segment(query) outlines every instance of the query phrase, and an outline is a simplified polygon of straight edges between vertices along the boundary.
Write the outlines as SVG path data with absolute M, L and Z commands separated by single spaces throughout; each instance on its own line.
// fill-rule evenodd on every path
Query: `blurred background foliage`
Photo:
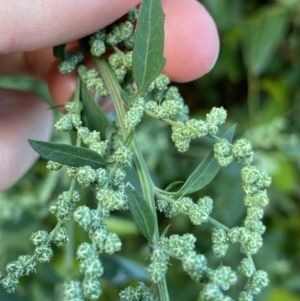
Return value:
M 256 154 L 254 163 L 273 177 L 273 184 L 269 190 L 270 204 L 266 209 L 264 221 L 267 226 L 267 231 L 264 236 L 264 246 L 254 259 L 258 268 L 269 271 L 271 285 L 255 300 L 274 301 L 300 301 L 300 117 L 300 0 L 263 1 L 259 0 L 203 0 L 204 4 L 215 20 L 220 34 L 221 46 L 219 58 L 213 70 L 202 78 L 191 83 L 177 85 L 190 107 L 192 116 L 202 118 L 214 106 L 223 106 L 228 112 L 228 123 L 223 127 L 224 131 L 232 124 L 237 124 L 235 139 L 246 136 L 252 143 Z M 31 232 L 41 229 L 51 230 L 55 224 L 55 219 L 48 215 L 48 208 L 51 201 L 68 186 L 68 179 L 64 172 L 48 173 L 43 160 L 39 160 L 31 170 L 12 188 L 0 196 L 0 267 L 3 272 L 6 263 L 19 255 L 34 252 L 29 240 Z M 158 121 L 145 119 L 138 129 L 138 138 L 157 187 L 164 188 L 173 181 L 185 180 L 213 146 L 209 139 L 196 140 L 186 154 L 178 154 L 170 141 L 170 128 Z M 108 223 L 109 230 L 119 233 L 124 245 L 121 255 L 102 259 L 107 269 L 102 284 L 104 293 L 100 300 L 118 300 L 118 290 L 126 285 L 148 279 L 142 267 L 147 264 L 148 248 L 146 241 L 139 233 L 128 212 L 115 215 Z M 61 300 L 59 287 L 65 278 L 76 276 L 77 263 L 73 264 L 75 246 L 88 237 L 75 225 L 70 225 L 71 243 L 63 249 L 57 249 L 51 264 L 37 265 L 37 274 L 23 279 L 18 294 L 8 295 L 0 289 L 0 301 L 40 301 Z M 232 164 L 222 170 L 208 186 L 193 196 L 196 201 L 199 196 L 210 195 L 216 201 L 212 216 L 228 226 L 241 225 L 245 212 L 240 176 L 240 166 Z M 211 225 L 192 227 L 186 218 L 178 216 L 170 220 L 159 215 L 161 230 L 170 225 L 168 234 L 192 232 L 197 236 L 197 250 L 209 257 L 211 267 L 215 267 L 221 263 L 231 265 L 235 268 L 241 258 L 238 248 L 232 246 L 225 258 L 215 259 L 211 251 Z M 196 300 L 202 284 L 192 282 L 183 272 L 179 264 L 173 260 L 168 273 L 168 282 L 172 301 Z M 82 202 L 95 207 L 93 190 L 82 190 Z M 25 89 L 45 94 L 43 86 L 37 82 L 28 86 L 27 80 Z M 65 138 L 55 132 L 52 140 L 63 142 Z M 136 177 L 133 171 L 128 171 L 128 179 L 135 183 Z

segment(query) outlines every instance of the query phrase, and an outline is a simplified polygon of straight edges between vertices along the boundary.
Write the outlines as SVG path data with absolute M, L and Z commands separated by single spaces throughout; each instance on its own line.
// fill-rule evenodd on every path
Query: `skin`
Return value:
M 63 43 L 75 41 L 102 28 L 116 20 L 141 1 L 135 0 L 90 0 L 87 6 L 85 0 L 75 0 L 71 6 L 69 0 L 31 0 L 25 1 L 12 0 L 0 2 L 0 75 L 29 75 L 47 81 L 53 100 L 58 104 L 65 103 L 75 88 L 75 74 L 61 76 L 56 69 L 57 63 L 52 56 L 52 47 Z M 164 54 L 167 60 L 164 72 L 175 82 L 187 82 L 200 77 L 209 72 L 216 60 L 219 50 L 219 41 L 217 32 L 214 22 L 203 6 L 195 0 L 162 0 L 163 8 L 166 15 L 165 24 L 165 45 Z M 46 105 L 35 96 L 31 94 L 1 89 L 0 94 L 0 191 L 7 189 L 15 183 L 30 167 L 38 156 L 28 145 L 27 139 L 45 140 L 49 139 L 52 127 L 52 116 Z

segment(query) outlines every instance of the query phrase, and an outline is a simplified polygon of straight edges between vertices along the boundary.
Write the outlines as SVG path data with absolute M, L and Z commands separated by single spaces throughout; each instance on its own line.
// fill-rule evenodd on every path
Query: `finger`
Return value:
M 164 53 L 167 62 L 163 72 L 169 76 L 173 82 L 185 82 L 193 80 L 202 76 L 211 70 L 217 58 L 219 51 L 219 40 L 217 30 L 214 21 L 202 5 L 198 2 L 194 0 L 163 0 L 162 4 L 166 16 L 165 21 L 165 38 Z M 55 101 L 60 104 L 66 102 L 73 91 L 74 87 L 74 82 L 75 74 L 67 77 L 59 74 L 57 70 L 52 68 L 49 78 L 49 85 L 51 93 Z
M 38 98 L 28 93 L 24 93 L 7 90 L 0 90 L 0 103 L 1 107 L 0 114 L 0 174 L 0 191 L 7 189 L 17 181 L 29 168 L 38 156 L 31 148 L 27 140 L 29 139 L 44 140 L 48 140 L 51 132 L 52 124 L 52 115 L 45 104 Z
M 202 76 L 211 70 L 216 61 L 219 51 L 219 40 L 217 30 L 214 21 L 203 6 L 197 0 L 163 0 L 162 2 L 165 15 L 165 43 L 164 54 L 167 60 L 166 65 L 163 72 L 170 77 L 172 81 L 179 82 L 185 82 L 193 80 Z
M 113 22 L 139 3 L 139 0 L 89 0 L 91 1 L 81 0 L 72 1 L 64 0 L 44 0 L 46 1 L 34 0 L 23 1 L 15 0 L 1 1 L 0 10 L 0 53 L 16 52 L 21 51 L 31 51 L 49 47 L 70 41 L 74 41 L 100 29 Z

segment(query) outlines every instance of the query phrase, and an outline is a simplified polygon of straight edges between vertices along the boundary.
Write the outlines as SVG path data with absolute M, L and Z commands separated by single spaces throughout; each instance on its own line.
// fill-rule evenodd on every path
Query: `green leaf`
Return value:
M 137 26 L 135 33 L 135 39 L 133 55 L 133 76 L 138 88 L 138 94 L 143 95 L 151 83 L 161 72 L 165 64 L 166 60 L 163 55 L 164 45 L 164 15 L 161 4 L 161 0 L 143 0 L 141 4 Z
M 182 187 L 173 195 L 185 195 L 190 194 L 197 191 L 201 189 L 211 182 L 217 174 L 221 168 L 217 160 L 215 159 L 213 151 L 200 163 L 200 164 L 189 177 Z M 230 143 L 234 134 L 235 129 L 235 125 L 234 125 L 228 129 L 228 131 L 221 137 L 227 139 Z
M 54 57 L 64 60 L 65 58 L 65 48 L 66 44 L 63 44 L 53 47 L 53 53 Z
M 135 221 L 139 229 L 144 236 L 150 241 L 152 241 L 156 226 L 155 223 L 155 218 L 151 209 L 147 202 L 145 200 L 136 190 L 129 186 L 126 187 L 126 192 L 128 197 L 129 207 Z
M 176 181 L 168 185 L 165 189 L 165 191 L 169 191 L 176 186 L 183 183 L 183 181 Z
M 22 76 L 0 76 L 0 88 L 32 93 L 38 96 L 47 103 L 50 107 L 54 107 L 55 106 L 50 95 L 47 85 L 43 82 L 39 80 L 30 77 Z
M 97 103 L 96 103 L 94 99 L 86 87 L 84 83 L 81 82 L 81 100 L 83 104 L 82 118 L 83 124 L 84 126 L 88 127 L 90 131 L 96 130 L 95 131 L 100 131 L 101 136 L 105 141 L 106 137 L 106 132 L 109 125 L 109 122 L 105 114 Z
M 132 102 L 129 96 L 124 90 L 120 89 L 120 94 L 123 101 L 127 106 L 131 106 L 132 104 Z
M 47 160 L 51 160 L 62 164 L 74 167 L 90 166 L 95 169 L 97 169 L 101 167 L 107 163 L 98 153 L 89 149 L 65 144 L 54 143 L 41 141 L 29 140 L 31 147 L 43 158 Z
M 287 10 L 277 7 L 279 6 L 274 6 L 274 7 L 261 10 L 257 16 L 246 24 L 245 28 L 243 46 L 243 54 L 246 65 L 250 73 L 254 76 L 258 76 L 265 71 L 271 62 L 277 48 L 284 38 L 289 22 Z

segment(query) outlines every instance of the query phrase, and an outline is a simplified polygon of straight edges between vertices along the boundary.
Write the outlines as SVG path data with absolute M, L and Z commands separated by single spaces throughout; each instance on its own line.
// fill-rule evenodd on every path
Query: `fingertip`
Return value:
M 165 45 L 164 54 L 167 59 L 166 65 L 163 72 L 169 76 L 172 81 L 179 82 L 185 82 L 197 79 L 211 70 L 215 63 L 219 52 L 219 40 L 216 26 L 212 18 L 206 10 L 198 1 L 192 0 L 163 0 L 162 4 L 166 16 L 165 21 Z

